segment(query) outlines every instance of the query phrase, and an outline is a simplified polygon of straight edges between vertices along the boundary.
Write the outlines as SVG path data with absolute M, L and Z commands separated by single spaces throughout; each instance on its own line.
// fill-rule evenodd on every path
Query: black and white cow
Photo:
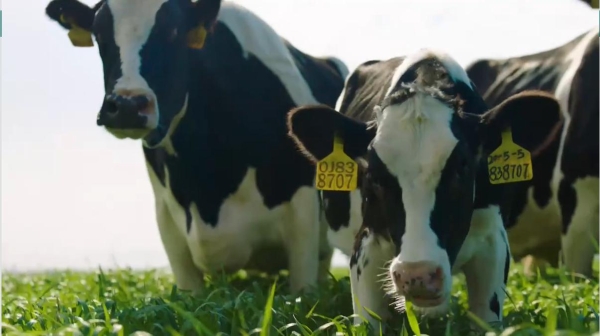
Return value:
M 471 311 L 484 320 L 492 322 L 501 320 L 505 286 L 510 262 L 510 252 L 504 226 L 505 218 L 510 215 L 510 199 L 522 185 L 518 183 L 492 185 L 488 180 L 487 156 L 499 146 L 502 132 L 510 126 L 515 142 L 531 151 L 544 141 L 544 132 L 531 132 L 532 125 L 544 130 L 552 127 L 560 115 L 558 102 L 547 93 L 532 91 L 514 95 L 489 110 L 462 67 L 446 53 L 423 50 L 410 56 L 364 62 L 348 77 L 335 109 L 322 105 L 299 107 L 290 112 L 287 123 L 290 133 L 306 156 L 315 162 L 331 152 L 333 135 L 337 133 L 344 142 L 344 152 L 360 164 L 359 188 L 351 192 L 323 191 L 331 239 L 338 248 L 351 255 L 350 264 L 354 311 L 372 323 L 378 323 L 362 308 L 366 307 L 385 319 L 390 317 L 389 305 L 396 299 L 396 305 L 401 311 L 404 300 L 412 301 L 417 311 L 428 316 L 435 316 L 448 310 L 453 273 L 465 272 Z M 390 283 L 387 293 L 381 284 L 382 280 Z
M 290 289 L 295 292 L 316 283 L 319 272 L 326 274 L 333 253 L 325 238 L 327 224 L 320 224 L 319 195 L 312 185 L 314 171 L 310 162 L 298 152 L 292 140 L 287 136 L 286 117 L 289 110 L 300 105 L 320 103 L 333 106 L 342 89 L 348 70 L 342 62 L 333 57 L 316 58 L 301 52 L 281 37 L 265 22 L 247 9 L 235 4 L 218 0 L 105 0 L 91 8 L 75 0 L 54 0 L 46 8 L 46 14 L 66 29 L 76 28 L 95 37 L 104 70 L 104 100 L 96 123 L 118 138 L 141 139 L 155 198 L 156 215 L 161 238 L 178 286 L 183 289 L 197 291 L 203 287 L 203 273 L 235 271 L 242 268 L 275 271 L 283 268 L 290 269 Z
M 598 83 L 599 65 L 599 31 L 596 27 L 558 48 L 530 55 L 505 59 L 484 59 L 476 61 L 467 68 L 467 72 L 482 94 L 487 103 L 493 105 L 520 91 L 532 89 L 538 89 L 554 94 L 560 102 L 563 116 L 554 129 L 547 144 L 536 155 L 533 162 L 534 177 L 514 200 L 514 210 L 507 224 L 512 254 L 518 260 L 530 254 L 557 267 L 562 236 L 563 261 L 567 269 L 587 276 L 591 275 L 593 257 L 598 239 L 598 222 L 599 200 L 598 196 L 599 152 L 599 87 Z M 532 266 L 527 272 L 536 271 Z M 539 131 L 532 126 L 532 132 Z

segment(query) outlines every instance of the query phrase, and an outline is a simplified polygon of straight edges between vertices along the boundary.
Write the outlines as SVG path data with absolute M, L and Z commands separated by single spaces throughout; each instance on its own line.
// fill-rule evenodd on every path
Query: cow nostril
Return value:
M 134 104 L 137 108 L 138 110 L 142 110 L 146 108 L 148 106 L 149 102 L 148 97 L 147 97 L 144 95 L 139 95 L 141 96 L 136 96 L 132 98 Z

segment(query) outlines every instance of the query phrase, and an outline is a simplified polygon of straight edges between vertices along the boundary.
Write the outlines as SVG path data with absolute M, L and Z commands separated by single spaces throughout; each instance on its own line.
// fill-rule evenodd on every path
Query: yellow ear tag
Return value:
M 73 45 L 77 47 L 90 47 L 94 46 L 92 38 L 91 33 L 75 24 L 73 20 L 67 19 L 62 14 L 60 18 L 62 21 L 70 24 L 71 28 L 68 33 L 69 38 Z
M 533 179 L 533 174 L 531 156 L 530 152 L 513 142 L 511 128 L 503 132 L 501 145 L 488 156 L 488 165 L 489 179 L 491 184 L 500 184 L 527 181 Z
M 201 23 L 199 26 L 189 31 L 187 35 L 187 41 L 188 47 L 195 49 L 202 49 L 207 35 L 207 32 L 205 28 Z
M 345 154 L 343 148 L 343 142 L 338 136 L 334 136 L 333 152 L 323 159 L 318 162 L 316 170 L 316 174 L 315 185 L 318 190 L 343 191 L 351 191 L 357 189 L 358 167 L 357 163 Z

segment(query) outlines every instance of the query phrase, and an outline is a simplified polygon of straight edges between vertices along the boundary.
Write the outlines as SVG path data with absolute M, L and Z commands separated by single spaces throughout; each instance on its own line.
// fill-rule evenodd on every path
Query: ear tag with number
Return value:
M 334 136 L 333 152 L 323 159 L 318 162 L 316 172 L 315 186 L 318 190 L 341 191 L 351 191 L 357 189 L 358 167 L 356 162 L 345 154 L 343 148 L 343 142 L 338 136 Z
M 195 28 L 189 31 L 187 35 L 187 46 L 193 49 L 202 49 L 204 45 L 207 34 L 206 28 L 205 28 L 202 23 Z
M 94 46 L 91 34 L 92 33 L 88 31 L 75 24 L 73 20 L 68 19 L 63 15 L 61 15 L 60 20 L 65 23 L 68 23 L 72 26 L 68 33 L 69 38 L 73 45 L 77 47 L 90 47 Z
M 527 181 L 533 178 L 531 155 L 529 151 L 518 145 L 513 142 L 511 128 L 503 132 L 501 145 L 488 156 L 488 167 L 489 179 L 491 184 L 500 184 Z

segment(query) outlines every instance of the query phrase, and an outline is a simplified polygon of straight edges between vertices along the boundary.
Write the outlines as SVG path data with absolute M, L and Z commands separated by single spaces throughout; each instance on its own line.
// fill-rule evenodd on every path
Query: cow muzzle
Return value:
M 423 308 L 436 307 L 445 302 L 448 294 L 444 292 L 445 286 L 444 287 L 445 275 L 441 266 L 433 262 L 426 261 L 412 262 L 401 262 L 395 261 L 391 266 L 390 273 L 394 286 L 398 294 L 405 297 L 406 300 L 412 302 L 415 306 Z
M 141 138 L 158 126 L 158 112 L 155 95 L 149 93 L 128 91 L 130 92 L 117 92 L 107 95 L 104 100 L 102 107 L 97 119 L 97 125 L 102 126 L 119 138 Z

